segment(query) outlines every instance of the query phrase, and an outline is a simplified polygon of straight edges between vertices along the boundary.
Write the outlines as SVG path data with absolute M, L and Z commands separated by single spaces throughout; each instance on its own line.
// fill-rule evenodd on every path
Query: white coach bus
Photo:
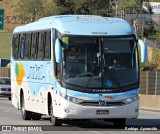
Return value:
M 40 120 L 42 115 L 50 115 L 51 119 L 52 125 L 57 126 L 62 125 L 64 119 L 95 119 L 110 120 L 114 122 L 115 126 L 124 128 L 126 119 L 138 118 L 139 109 L 139 96 L 140 92 L 139 83 L 139 67 L 138 48 L 137 44 L 140 44 L 141 52 L 141 61 L 144 62 L 147 60 L 147 48 L 144 42 L 136 39 L 134 30 L 128 22 L 119 18 L 114 18 L 91 15 L 63 15 L 61 16 L 54 16 L 43 18 L 35 22 L 21 26 L 16 27 L 13 32 L 11 63 L 11 87 L 12 103 L 14 106 L 22 111 L 22 116 L 24 120 Z

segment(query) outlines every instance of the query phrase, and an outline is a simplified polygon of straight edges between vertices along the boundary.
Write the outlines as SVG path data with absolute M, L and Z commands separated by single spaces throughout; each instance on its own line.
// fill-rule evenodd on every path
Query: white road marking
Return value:
M 94 131 L 90 131 L 88 132 L 99 134 L 104 134 L 102 132 Z

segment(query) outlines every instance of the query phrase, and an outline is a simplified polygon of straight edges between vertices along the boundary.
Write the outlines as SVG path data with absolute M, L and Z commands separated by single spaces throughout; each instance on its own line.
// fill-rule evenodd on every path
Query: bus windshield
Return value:
M 65 88 L 76 90 L 77 88 L 96 89 L 109 89 L 114 92 L 117 88 L 123 88 L 132 85 L 138 84 L 138 60 L 137 47 L 134 38 L 128 37 L 124 38 L 111 38 L 89 37 L 90 38 L 83 37 L 62 37 L 63 47 L 63 79 L 62 83 Z

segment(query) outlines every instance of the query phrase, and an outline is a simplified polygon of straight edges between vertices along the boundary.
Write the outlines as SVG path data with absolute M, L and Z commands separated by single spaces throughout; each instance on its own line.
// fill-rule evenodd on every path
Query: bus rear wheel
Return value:
M 26 110 L 25 107 L 25 103 L 23 94 L 22 93 L 21 100 L 21 112 L 23 120 L 31 120 L 32 114 L 32 112 Z
M 40 120 L 41 118 L 41 114 L 36 113 L 32 113 L 32 118 L 31 116 L 32 120 Z
M 62 126 L 62 121 L 63 120 L 59 119 L 53 115 L 53 104 L 51 100 L 50 109 L 50 120 L 53 126 Z

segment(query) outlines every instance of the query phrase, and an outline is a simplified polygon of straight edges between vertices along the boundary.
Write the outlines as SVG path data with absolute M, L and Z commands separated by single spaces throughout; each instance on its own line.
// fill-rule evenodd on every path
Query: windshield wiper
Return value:
M 121 83 L 117 80 L 116 76 L 115 78 L 114 76 L 109 69 L 105 66 L 104 65 L 104 70 L 106 70 L 106 72 L 112 80 L 116 86 L 117 86 L 120 91 L 123 91 L 123 89 L 120 84 Z M 93 78 L 97 73 L 99 71 L 99 67 L 97 65 L 96 67 L 93 73 L 92 72 L 93 76 L 89 77 L 89 78 L 86 83 L 85 86 L 84 86 L 82 91 L 86 91 L 86 89 L 89 85 L 91 82 Z
M 108 72 L 107 73 L 114 83 L 119 89 L 121 91 L 123 91 L 123 89 L 120 84 L 120 83 L 110 70 L 105 66 L 104 65 L 104 70 L 107 70 L 104 72 Z
M 103 70 L 107 70 L 105 72 L 107 73 L 114 83 L 119 89 L 120 91 L 124 91 L 123 90 L 119 82 L 112 72 L 108 69 L 108 67 L 105 63 L 104 52 L 102 55 L 102 64 L 103 62 L 102 69 L 103 67 L 102 72 L 103 73 L 104 73 Z M 103 77 L 103 74 L 102 75 Z
M 86 91 L 86 89 L 89 85 L 91 82 L 93 78 L 97 73 L 99 71 L 99 67 L 97 65 L 95 69 L 92 73 L 93 75 L 90 77 L 89 78 L 84 86 L 82 91 Z

